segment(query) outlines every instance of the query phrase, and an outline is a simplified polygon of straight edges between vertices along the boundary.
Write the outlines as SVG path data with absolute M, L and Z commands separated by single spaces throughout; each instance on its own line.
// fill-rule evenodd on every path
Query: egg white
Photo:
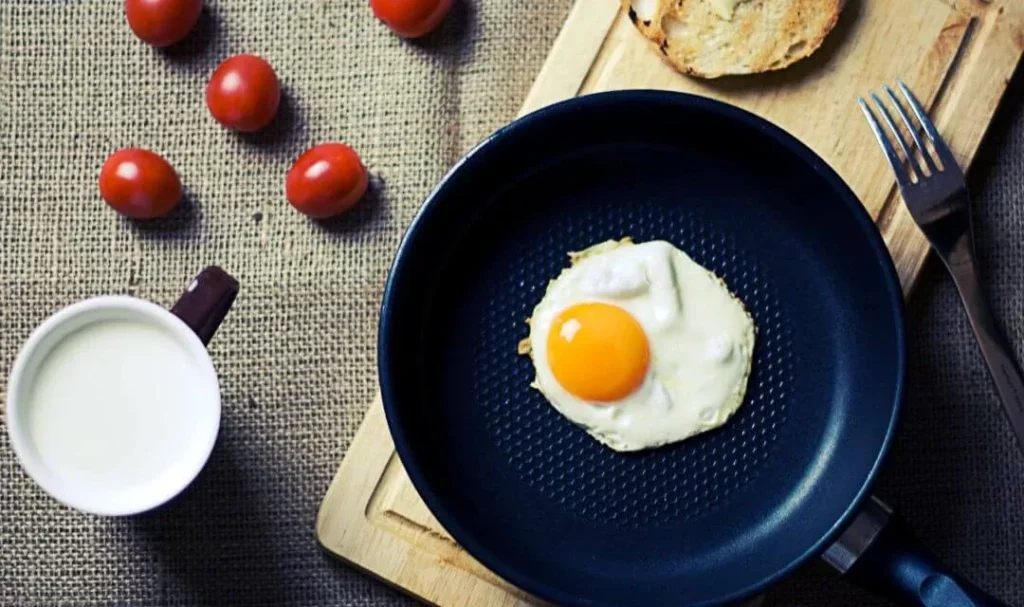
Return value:
M 578 253 L 569 253 L 573 264 L 552 281 L 530 320 L 530 335 L 519 350 L 531 354 L 537 375 L 533 384 L 562 415 L 586 429 L 597 440 L 618 451 L 634 451 L 676 442 L 723 425 L 743 403 L 751 368 L 755 334 L 754 322 L 742 303 L 730 293 L 723 281 L 667 241 L 654 241 L 638 244 L 626 239 L 601 243 Z M 560 385 L 550 369 L 545 345 L 553 320 L 567 307 L 584 302 L 601 302 L 616 305 L 630 313 L 644 329 L 650 348 L 650 363 L 644 382 L 624 399 L 609 403 L 597 403 L 579 399 Z

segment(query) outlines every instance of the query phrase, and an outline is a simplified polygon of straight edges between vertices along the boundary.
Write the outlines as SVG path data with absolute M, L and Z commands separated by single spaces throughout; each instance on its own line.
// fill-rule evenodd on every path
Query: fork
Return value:
M 914 95 L 902 81 L 896 81 L 904 101 L 886 84 L 883 88 L 892 108 L 899 117 L 913 141 L 909 144 L 880 97 L 872 91 L 869 97 L 903 154 L 899 156 L 868 103 L 858 96 L 857 101 L 894 172 L 901 194 L 910 213 L 951 275 L 959 294 L 1008 419 L 1017 438 L 1018 446 L 1024 449 L 1024 381 L 1005 338 L 999 328 L 983 295 L 977 268 L 970 207 L 970 199 L 963 173 L 946 144 Z M 915 124 L 904 108 L 904 103 L 909 106 L 919 125 Z M 930 151 L 921 135 L 921 130 L 931 145 Z

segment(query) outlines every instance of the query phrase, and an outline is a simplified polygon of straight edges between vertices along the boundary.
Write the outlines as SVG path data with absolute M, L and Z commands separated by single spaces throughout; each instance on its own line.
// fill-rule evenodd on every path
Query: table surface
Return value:
M 221 377 L 224 406 L 221 439 L 206 470 L 187 493 L 165 509 L 133 519 L 97 519 L 64 509 L 35 488 L 17 466 L 4 433 L 0 434 L 0 605 L 409 604 L 409 599 L 321 553 L 313 538 L 313 520 L 320 500 L 375 390 L 373 345 L 377 306 L 392 253 L 424 195 L 463 151 L 514 116 L 569 8 L 570 0 L 459 0 L 444 28 L 420 42 L 400 42 L 374 20 L 364 0 L 209 0 L 197 32 L 172 52 L 152 50 L 131 37 L 118 2 L 8 0 L 0 4 L 0 304 L 0 367 L 5 373 L 30 330 L 50 312 L 87 295 L 124 292 L 169 305 L 201 266 L 217 262 L 241 279 L 242 296 L 210 348 Z M 1024 605 L 1024 455 L 1016 448 L 953 288 L 937 262 L 930 262 L 910 303 L 911 362 L 906 416 L 878 488 L 937 553 L 1009 604 Z M 1020 358 L 1024 339 L 1024 76 L 1016 76 L 971 173 L 978 244 L 987 292 Z M 288 165 L 307 145 L 326 140 L 344 140 L 359 150 L 374 177 L 371 194 L 354 212 L 335 222 L 311 223 L 289 209 L 281 193 Z M 99 199 L 94 180 L 107 153 L 132 144 L 160 151 L 176 166 L 186 187 L 186 205 L 169 218 L 145 227 L 120 220 Z M 262 135 L 240 137 L 217 128 L 202 102 L 206 78 L 221 59 L 238 52 L 259 53 L 276 65 L 286 99 L 277 121 Z M 770 594 L 766 605 L 882 605 L 813 565 Z

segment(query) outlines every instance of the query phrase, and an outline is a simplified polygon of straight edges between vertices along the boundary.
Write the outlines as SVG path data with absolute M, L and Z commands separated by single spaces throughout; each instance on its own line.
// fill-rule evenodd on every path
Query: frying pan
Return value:
M 543 600 L 566 605 L 719 605 L 762 591 L 817 555 L 875 589 L 919 605 L 998 605 L 927 556 L 869 492 L 894 433 L 903 397 L 906 347 L 902 295 L 893 265 L 873 222 L 847 186 L 820 158 L 784 131 L 747 112 L 709 99 L 658 91 L 628 91 L 586 96 L 542 109 L 498 131 L 464 158 L 434 190 L 404 237 L 387 283 L 379 331 L 379 372 L 385 411 L 398 453 L 416 489 L 437 519 L 466 550 L 500 576 Z M 624 235 L 640 241 L 667 239 L 723 278 L 751 312 L 759 331 L 745 405 L 723 428 L 679 443 L 638 453 L 615 453 L 560 416 L 530 384 L 534 374 L 530 359 L 517 354 L 517 343 L 529 333 L 526 322 L 549 282 L 567 265 L 566 253 Z

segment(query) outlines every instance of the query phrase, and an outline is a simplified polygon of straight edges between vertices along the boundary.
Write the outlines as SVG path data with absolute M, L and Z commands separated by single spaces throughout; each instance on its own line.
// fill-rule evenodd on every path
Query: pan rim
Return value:
M 758 131 L 798 157 L 825 181 L 840 203 L 850 211 L 857 231 L 862 234 L 884 281 L 890 310 L 896 328 L 895 343 L 897 361 L 892 412 L 876 458 L 851 503 L 832 526 L 796 558 L 764 579 L 727 595 L 692 605 L 705 606 L 727 604 L 754 596 L 787 577 L 834 542 L 861 509 L 889 452 L 902 412 L 906 380 L 906 321 L 902 288 L 891 256 L 875 223 L 854 193 L 838 174 L 812 150 L 782 128 L 757 115 L 717 100 L 679 92 L 641 89 L 590 94 L 550 105 L 515 120 L 484 139 L 454 165 L 427 197 L 403 236 L 388 276 L 383 295 L 378 332 L 378 374 L 384 411 L 395 448 L 412 483 L 431 512 L 460 546 L 494 573 L 533 596 L 562 605 L 611 605 L 549 586 L 520 571 L 482 544 L 444 508 L 426 473 L 416 460 L 409 436 L 399 419 L 402 415 L 394 393 L 392 371 L 389 365 L 396 285 L 401 281 L 410 259 L 415 256 L 415 237 L 424 230 L 428 219 L 443 203 L 443 195 L 453 177 L 484 151 L 513 133 L 531 128 L 563 113 L 605 104 L 675 104 L 681 109 L 710 112 Z

